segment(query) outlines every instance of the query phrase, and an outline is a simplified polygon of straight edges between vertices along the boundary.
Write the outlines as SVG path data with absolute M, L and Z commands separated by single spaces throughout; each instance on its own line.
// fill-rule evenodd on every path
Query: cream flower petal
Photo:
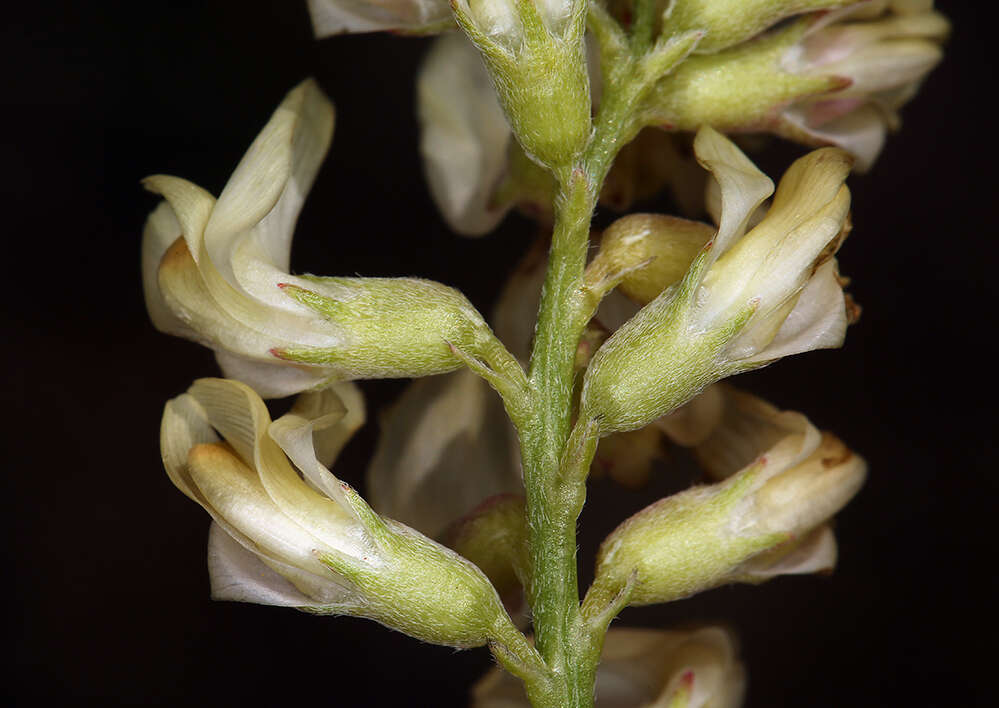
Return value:
M 204 407 L 211 423 L 244 460 L 256 470 L 261 485 L 279 514 L 294 522 L 322 541 L 325 549 L 335 549 L 347 555 L 362 555 L 363 551 L 357 538 L 348 538 L 347 531 L 355 517 L 344 502 L 338 486 L 336 496 L 327 498 L 308 486 L 294 470 L 282 450 L 268 433 L 271 420 L 264 404 L 249 387 L 238 382 L 219 379 L 201 379 L 192 385 L 190 392 Z M 316 471 L 303 456 L 302 461 L 311 476 Z M 312 462 L 318 465 L 312 453 Z
M 141 261 L 144 295 L 149 317 L 155 327 L 165 333 L 186 338 L 196 338 L 196 333 L 187 326 L 170 308 L 165 301 L 159 287 L 158 272 L 161 261 L 168 248 L 182 235 L 182 228 L 171 206 L 165 201 L 160 203 L 147 219 L 143 233 Z
M 328 463 L 321 462 L 317 442 L 322 444 L 322 458 L 331 462 L 345 443 L 363 421 L 363 408 L 359 421 L 356 412 L 348 419 L 348 408 L 333 390 L 327 389 L 317 393 L 301 394 L 290 412 L 269 425 L 268 434 L 280 447 L 302 473 L 305 480 L 316 490 L 339 503 L 345 510 L 350 508 L 344 497 L 340 481 L 328 469 Z M 341 388 L 357 388 L 350 385 Z
M 491 230 L 503 217 L 507 210 L 492 208 L 490 202 L 494 191 L 506 168 L 508 147 L 512 134 L 497 100 L 492 84 L 476 48 L 460 34 L 451 34 L 436 39 L 421 68 L 417 82 L 418 113 L 421 125 L 420 148 L 431 192 L 445 219 L 454 230 L 465 235 L 481 235 Z
M 715 384 L 707 388 L 700 394 L 670 414 L 656 420 L 653 424 L 665 433 L 674 443 L 687 447 L 691 447 L 705 441 L 721 420 L 725 407 L 725 384 Z
M 195 485 L 187 469 L 187 459 L 190 451 L 195 445 L 217 443 L 220 439 L 209 423 L 207 414 L 194 397 L 188 394 L 184 394 L 167 402 L 161 424 L 160 438 L 162 459 L 169 479 L 187 496 L 203 506 L 207 504 Z
M 241 530 L 255 548 L 273 557 L 284 559 L 299 568 L 321 576 L 328 572 L 313 552 L 315 548 L 329 553 L 335 550 L 296 523 L 279 509 L 259 480 L 255 472 L 223 445 L 198 445 L 190 451 L 188 467 L 193 480 L 215 513 L 233 527 Z
M 312 422 L 312 431 L 316 457 L 323 466 L 329 467 L 353 435 L 366 421 L 366 407 L 361 389 L 353 382 L 338 382 L 321 391 L 301 394 L 294 403 L 291 412 Z M 342 417 L 329 414 L 340 406 L 346 410 Z
M 732 142 L 710 127 L 706 126 L 698 131 L 694 144 L 695 153 L 700 164 L 710 172 L 719 185 L 721 210 L 718 233 L 714 243 L 713 258 L 717 258 L 742 236 L 749 221 L 755 211 L 774 190 L 773 182 L 754 165 Z
M 154 175 L 144 179 L 142 183 L 145 188 L 164 197 L 172 208 L 193 259 L 197 262 L 202 249 L 204 232 L 216 203 L 215 198 L 204 189 L 186 180 L 168 175 Z
M 817 125 L 810 124 L 808 120 L 808 104 L 804 106 L 786 109 L 781 115 L 781 124 L 777 132 L 791 139 L 815 145 L 820 144 L 835 145 L 849 152 L 856 160 L 855 169 L 862 173 L 870 169 L 883 148 L 886 138 L 886 127 L 883 112 L 873 105 L 866 105 L 834 120 Z
M 540 246 L 536 244 L 517 266 L 504 285 L 493 313 L 492 321 L 495 332 L 508 349 L 517 359 L 526 364 L 530 357 L 534 334 L 534 328 L 540 303 L 542 288 L 546 273 L 546 259 Z
M 291 242 L 296 221 L 332 140 L 334 117 L 333 107 L 314 81 L 308 80 L 290 92 L 245 155 L 221 194 L 206 230 L 205 240 L 213 262 L 228 281 L 253 297 L 273 307 L 296 312 L 300 311 L 275 285 L 283 280 L 289 269 Z
M 308 6 L 312 21 L 315 35 L 320 38 L 343 33 L 360 33 L 391 30 L 400 30 L 417 32 L 438 31 L 451 25 L 453 21 L 448 3 L 442 0 L 308 0 Z
M 343 590 L 338 586 L 331 588 L 328 573 L 323 569 L 321 576 L 288 565 L 280 560 L 280 554 L 273 545 L 260 545 L 245 534 L 224 515 L 201 490 L 192 474 L 189 460 L 193 448 L 218 446 L 218 438 L 209 420 L 208 414 L 192 394 L 184 394 L 166 403 L 161 428 L 161 448 L 165 468 L 171 481 L 185 494 L 204 508 L 213 518 L 216 525 L 249 553 L 258 555 L 272 567 L 280 567 L 285 576 L 292 580 L 296 586 L 313 598 L 322 598 L 324 602 L 333 603 L 343 600 Z M 233 455 L 218 455 L 225 460 Z M 319 568 L 312 566 L 313 572 Z

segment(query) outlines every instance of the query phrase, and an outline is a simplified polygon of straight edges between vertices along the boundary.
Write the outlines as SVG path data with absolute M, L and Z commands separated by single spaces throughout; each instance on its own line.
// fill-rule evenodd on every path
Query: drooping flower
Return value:
M 334 108 L 311 79 L 289 93 L 237 167 L 218 200 L 199 187 L 183 179 L 166 176 L 148 177 L 144 185 L 167 199 L 149 216 L 143 238 L 143 274 L 147 306 L 154 324 L 162 330 L 212 347 L 225 374 L 249 383 L 264 396 L 281 396 L 320 386 L 331 380 L 429 375 L 459 368 L 462 361 L 452 353 L 452 346 L 490 362 L 508 358 L 477 311 L 460 292 L 437 283 L 413 278 L 321 278 L 288 273 L 294 224 L 332 138 Z
M 425 641 L 461 647 L 481 645 L 510 624 L 497 595 L 483 574 L 470 562 L 405 525 L 377 515 L 355 491 L 332 475 L 326 467 L 361 421 L 363 413 L 347 410 L 338 392 L 355 406 L 361 399 L 350 383 L 302 396 L 288 414 L 272 422 L 263 401 L 247 386 L 230 379 L 202 379 L 165 407 L 161 431 L 161 448 L 167 473 L 178 488 L 208 511 L 215 521 L 210 537 L 209 560 L 213 598 L 294 607 L 322 614 L 346 614 L 370 618 Z
M 679 407 L 715 380 L 769 363 L 785 355 L 841 345 L 847 325 L 847 308 L 833 255 L 849 229 L 849 192 L 844 184 L 851 162 L 845 153 L 830 147 L 816 151 L 795 162 L 786 173 L 764 218 L 746 234 L 746 227 L 761 203 L 773 192 L 773 185 L 732 142 L 707 126 L 699 132 L 694 146 L 699 159 L 720 185 L 721 211 L 717 234 L 694 261 L 681 281 L 665 290 L 609 338 L 594 356 L 583 384 L 581 414 L 599 422 L 601 434 L 639 428 Z
M 886 131 L 897 129 L 900 123 L 899 109 L 915 95 L 923 79 L 943 59 L 940 44 L 949 34 L 949 22 L 934 10 L 932 1 L 886 0 L 845 9 L 818 23 L 781 58 L 782 68 L 792 74 L 808 77 L 832 76 L 844 79 L 844 86 L 838 90 L 797 101 L 782 110 L 774 132 L 811 145 L 833 144 L 846 149 L 857 158 L 857 170 L 868 170 L 884 146 Z
M 836 542 L 827 523 L 857 492 L 866 477 L 866 464 L 833 435 L 819 432 L 802 414 L 780 411 L 746 394 L 737 394 L 730 412 L 716 427 L 714 435 L 698 447 L 709 457 L 708 468 L 723 481 L 707 486 L 695 487 L 656 502 L 625 521 L 604 540 L 598 554 L 596 578 L 584 605 L 605 602 L 626 587 L 630 587 L 630 604 L 640 605 L 673 601 L 722 584 L 737 582 L 757 583 L 781 574 L 798 574 L 830 569 L 836 563 Z M 733 469 L 732 465 L 745 461 L 745 466 Z
M 920 83 L 942 58 L 940 44 L 949 32 L 949 23 L 925 0 L 899 2 L 861 2 L 833 12 L 813 14 L 718 53 L 692 57 L 657 85 L 646 99 L 642 124 L 691 131 L 705 124 L 729 133 L 768 132 L 809 145 L 836 145 L 853 154 L 858 171 L 870 168 L 883 146 L 886 132 L 899 126 L 898 110 L 915 95 Z
M 669 631 L 614 627 L 607 633 L 595 681 L 595 708 L 637 708 L 645 706 L 683 706 L 687 708 L 735 708 L 741 704 L 745 689 L 745 670 L 737 657 L 734 638 L 724 629 L 712 627 L 691 631 Z M 472 692 L 474 708 L 517 708 L 530 705 L 519 681 L 498 669 L 494 669 L 475 685 Z

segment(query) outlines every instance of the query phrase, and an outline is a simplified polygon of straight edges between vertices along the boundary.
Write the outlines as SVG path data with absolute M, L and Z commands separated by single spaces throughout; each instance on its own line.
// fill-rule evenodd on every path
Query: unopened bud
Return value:
M 586 145 L 591 134 L 591 116 L 590 86 L 583 39 L 586 2 L 581 0 L 457 0 L 452 4 L 456 20 L 480 52 L 492 78 L 511 128 L 529 156 L 548 168 L 568 167 Z

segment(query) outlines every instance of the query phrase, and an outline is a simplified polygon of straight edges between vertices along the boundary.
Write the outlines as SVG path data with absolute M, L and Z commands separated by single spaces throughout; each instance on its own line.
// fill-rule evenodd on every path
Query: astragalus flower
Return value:
M 318 38 L 344 33 L 359 33 L 379 31 L 398 31 L 422 34 L 440 31 L 454 25 L 449 3 L 444 0 L 308 0 L 308 7 L 315 33 Z
M 735 708 L 741 704 L 745 688 L 745 670 L 736 655 L 735 641 L 727 631 L 716 626 L 692 631 L 666 631 L 632 628 L 613 628 L 607 633 L 596 677 L 594 708 L 645 708 L 675 706 L 686 708 Z M 476 684 L 472 691 L 474 708 L 522 708 L 530 705 L 519 682 L 508 674 L 494 669 Z
M 162 331 L 195 340 L 215 350 L 224 374 L 249 383 L 264 396 L 281 396 L 320 386 L 329 380 L 430 375 L 461 367 L 452 346 L 489 362 L 508 358 L 476 310 L 460 292 L 435 282 L 412 278 L 322 278 L 289 274 L 290 250 L 294 224 L 332 138 L 334 110 L 315 82 L 308 80 L 290 92 L 243 158 L 217 200 L 200 187 L 178 177 L 154 176 L 144 180 L 147 188 L 166 197 L 148 219 L 143 239 L 143 270 L 147 306 L 153 323 Z
M 605 539 L 598 554 L 596 578 L 584 606 L 597 608 L 627 588 L 631 604 L 640 605 L 673 601 L 728 582 L 759 582 L 780 574 L 797 574 L 830 569 L 835 563 L 836 545 L 827 523 L 857 492 L 865 479 L 866 463 L 832 435 L 818 431 L 802 414 L 780 411 L 751 397 L 735 402 L 742 409 L 733 415 L 740 421 L 722 425 L 711 447 L 716 455 L 715 471 L 727 478 L 717 484 L 693 488 L 658 501 L 626 520 Z M 749 464 L 736 472 L 730 469 L 731 460 L 741 460 L 752 452 Z
M 868 3 L 831 14 L 840 21 L 820 22 L 781 58 L 782 68 L 789 73 L 807 77 L 833 76 L 844 79 L 845 87 L 830 93 L 807 98 L 788 106 L 781 111 L 776 132 L 793 139 L 815 145 L 832 144 L 845 148 L 857 158 L 857 169 L 869 169 L 884 145 L 886 131 L 897 129 L 900 123 L 898 110 L 915 95 L 922 80 L 943 59 L 940 44 L 949 34 L 949 22 L 934 10 L 932 0 L 896 0 Z
M 725 132 L 769 132 L 809 145 L 837 145 L 854 155 L 858 171 L 870 168 L 883 146 L 886 132 L 899 126 L 898 110 L 914 96 L 921 82 L 943 56 L 939 45 L 949 32 L 949 22 L 932 8 L 932 2 L 898 2 L 864 2 L 830 13 L 816 13 L 716 54 L 692 57 L 654 88 L 646 100 L 643 124 L 664 126 L 673 130 L 695 130 L 705 123 Z
M 597 422 L 601 434 L 639 428 L 677 408 L 715 380 L 767 364 L 783 356 L 842 344 L 847 324 L 846 304 L 833 256 L 849 227 L 849 192 L 844 183 L 852 162 L 844 152 L 833 148 L 820 149 L 796 161 L 785 174 L 766 216 L 746 234 L 746 227 L 761 203 L 773 192 L 773 183 L 728 139 L 707 126 L 698 132 L 694 152 L 720 185 L 721 211 L 717 234 L 698 255 L 680 282 L 667 288 L 607 340 L 593 358 L 583 384 L 580 416 Z
M 403 524 L 377 515 L 354 490 L 331 474 L 324 463 L 334 456 L 360 421 L 346 410 L 336 390 L 357 401 L 357 394 L 345 383 L 318 393 L 303 394 L 291 412 L 272 423 L 263 401 L 248 386 L 232 380 L 202 379 L 165 407 L 161 431 L 161 448 L 167 473 L 178 488 L 208 511 L 215 521 L 208 558 L 214 598 L 296 607 L 320 614 L 347 614 L 370 618 L 425 641 L 459 647 L 476 646 L 514 631 L 493 587 L 472 563 Z

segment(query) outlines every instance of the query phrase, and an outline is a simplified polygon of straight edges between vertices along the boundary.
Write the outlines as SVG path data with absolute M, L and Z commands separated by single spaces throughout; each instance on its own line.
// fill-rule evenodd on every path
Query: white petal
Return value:
M 367 475 L 371 504 L 379 513 L 402 522 L 431 537 L 438 536 L 445 527 L 471 510 L 486 498 L 503 493 L 523 493 L 518 467 L 512 459 L 506 418 L 499 399 L 483 380 L 466 369 L 450 374 L 421 379 L 410 385 L 383 422 L 382 433 Z
M 269 435 L 282 449 L 302 473 L 306 481 L 315 489 L 341 504 L 344 509 L 350 509 L 343 496 L 339 480 L 328 471 L 328 463 L 321 463 L 316 448 L 316 438 L 322 439 L 325 433 L 333 433 L 327 441 L 331 449 L 324 450 L 323 456 L 331 461 L 355 429 L 356 415 L 341 428 L 349 410 L 333 390 L 328 389 L 321 392 L 301 395 L 292 410 L 272 423 L 268 429 Z
M 206 245 L 213 262 L 233 285 L 238 284 L 227 268 L 235 241 L 276 208 L 283 195 L 289 202 L 278 209 L 278 216 L 286 216 L 285 223 L 272 223 L 269 233 L 275 244 L 261 244 L 272 256 L 271 265 L 287 268 L 291 227 L 304 197 L 324 156 L 332 135 L 333 108 L 311 78 L 289 92 L 238 164 L 219 198 L 206 229 Z M 299 180 L 291 179 L 294 172 Z
M 442 0 L 308 0 L 308 6 L 312 21 L 315 35 L 320 38 L 341 33 L 357 33 L 390 30 L 426 31 L 445 27 L 451 23 L 450 5 Z
M 794 308 L 788 316 L 770 344 L 757 354 L 748 359 L 746 363 L 763 362 L 794 354 L 819 349 L 840 347 L 844 341 L 847 327 L 847 312 L 842 288 L 836 274 L 836 260 L 830 260 L 821 266 L 811 278 L 798 298 Z
M 507 150 L 511 135 L 488 75 L 474 46 L 460 34 L 450 34 L 436 40 L 426 58 L 419 74 L 417 88 L 418 113 L 421 125 L 420 148 L 431 192 L 445 219 L 454 230 L 465 235 L 481 235 L 491 230 L 504 217 L 505 209 L 490 209 L 490 201 L 507 165 Z
M 212 523 L 209 533 L 208 552 L 208 567 L 211 585 L 211 594 L 213 599 L 278 606 L 299 607 L 314 605 L 315 601 L 300 591 L 290 582 L 263 562 L 259 556 L 249 551 L 236 541 L 216 523 Z
M 330 378 L 330 372 L 324 368 L 317 367 L 297 366 L 288 362 L 275 362 L 259 361 L 239 356 L 228 351 L 220 349 L 216 351 L 216 358 L 225 378 L 236 379 L 250 386 L 263 398 L 279 398 L 292 395 L 321 386 Z
M 691 447 L 705 441 L 711 433 L 721 421 L 725 405 L 725 389 L 723 385 L 712 385 L 690 401 L 671 413 L 652 423 L 665 432 L 673 442 L 686 447 Z
M 741 580 L 749 582 L 761 582 L 779 575 L 795 575 L 808 574 L 832 570 L 835 566 L 838 552 L 834 533 L 829 525 L 823 525 L 813 530 L 789 552 L 777 554 L 775 561 L 772 553 L 761 554 L 748 561 L 738 572 Z
M 856 158 L 855 170 L 862 173 L 870 169 L 884 145 L 886 133 L 886 119 L 882 111 L 872 105 L 865 105 L 837 119 L 818 125 L 810 125 L 807 118 L 808 106 L 786 109 L 781 115 L 782 124 L 778 131 L 791 139 L 801 140 L 815 144 L 835 145 L 844 149 Z
M 273 279 L 289 271 L 291 243 L 296 221 L 332 140 L 334 117 L 334 108 L 314 81 L 308 80 L 292 91 L 278 109 L 258 140 L 278 134 L 281 139 L 274 154 L 254 154 L 255 142 L 245 157 L 246 169 L 262 175 L 276 170 L 288 175 L 274 207 L 244 234 L 238 234 L 231 238 L 228 249 L 220 239 L 218 244 L 213 230 L 215 214 L 206 234 L 216 263 L 227 257 L 231 260 L 233 274 L 244 290 L 260 300 L 276 307 L 290 310 L 295 309 L 280 291 L 271 286 Z M 219 200 L 216 215 L 226 206 L 229 190 L 243 166 L 242 162 Z M 269 266 L 274 270 L 273 277 L 263 277 Z M 287 124 L 290 128 L 290 136 L 281 128 Z M 233 194 L 233 200 L 249 196 Z

